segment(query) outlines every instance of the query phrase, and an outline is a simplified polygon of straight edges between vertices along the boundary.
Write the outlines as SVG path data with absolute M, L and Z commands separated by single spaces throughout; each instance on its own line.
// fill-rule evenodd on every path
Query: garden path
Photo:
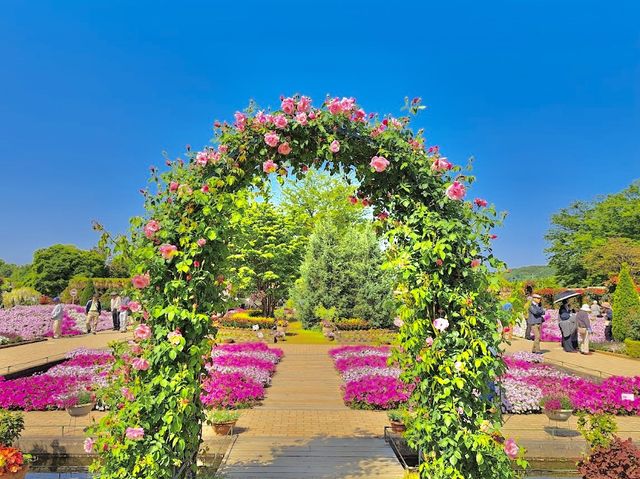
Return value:
M 11 373 L 30 368 L 63 358 L 68 352 L 78 348 L 93 348 L 97 349 L 106 348 L 111 341 L 131 339 L 131 333 L 123 333 L 111 331 L 102 331 L 94 335 L 71 336 L 32 343 L 0 349 L 0 375 Z
M 615 375 L 622 376 L 633 376 L 640 375 L 640 360 L 618 356 L 596 351 L 591 355 L 584 355 L 577 353 L 565 353 L 559 343 L 551 342 L 542 342 L 541 347 L 544 353 L 544 361 L 562 367 L 573 370 L 578 373 L 604 377 Z M 518 338 L 514 338 L 511 345 L 505 347 L 506 351 L 512 353 L 518 351 L 531 351 L 532 341 L 530 341 Z
M 341 381 L 328 354 L 331 345 L 304 345 L 283 343 L 282 348 L 285 352 L 263 405 L 243 413 L 237 424 L 238 439 L 230 450 L 223 470 L 225 478 L 316 478 L 350 478 L 393 479 L 402 477 L 403 471 L 390 448 L 384 443 L 383 434 L 384 426 L 388 423 L 384 412 L 351 410 L 343 404 L 340 388 Z

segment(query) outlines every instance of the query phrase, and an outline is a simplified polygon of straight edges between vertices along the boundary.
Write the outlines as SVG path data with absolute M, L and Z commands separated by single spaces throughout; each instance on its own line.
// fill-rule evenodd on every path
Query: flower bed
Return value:
M 402 382 L 399 378 L 401 372 L 400 368 L 387 365 L 391 350 L 387 347 L 355 346 L 345 346 L 333 349 L 329 353 L 333 359 L 336 368 L 340 373 L 344 382 L 343 386 L 344 398 L 345 403 L 351 407 L 359 409 L 393 409 L 408 399 L 411 393 L 412 387 Z
M 276 365 L 283 356 L 282 350 L 275 348 L 270 348 L 264 343 L 244 343 L 240 344 L 227 344 L 214 347 L 211 353 L 211 360 L 206 365 L 209 375 L 203 382 L 201 399 L 205 405 L 214 408 L 244 408 L 251 407 L 264 398 L 264 390 L 271 382 L 271 377 L 275 373 Z
M 51 315 L 54 305 L 35 305 L 33 306 L 18 306 L 8 309 L 0 309 L 0 336 L 6 336 L 11 334 L 20 336 L 24 341 L 53 336 Z M 83 306 L 65 304 L 64 313 L 61 323 L 62 336 L 83 334 L 87 331 L 81 331 L 78 326 L 86 322 Z M 109 312 L 103 311 L 99 318 L 98 331 L 113 328 Z
M 552 366 L 531 362 L 524 352 L 515 356 L 505 356 L 504 360 L 509 368 L 501 380 L 503 411 L 516 414 L 535 413 L 541 410 L 539 403 L 543 396 L 567 394 L 571 400 L 576 410 L 582 410 L 590 413 L 607 412 L 620 415 L 640 415 L 640 377 L 625 377 L 615 376 L 607 378 L 600 382 L 595 380 L 579 377 L 560 370 Z
M 65 362 L 53 367 L 44 373 L 22 378 L 7 380 L 0 377 L 0 407 L 5 409 L 38 410 L 64 409 L 66 397 L 80 390 L 96 389 L 105 385 L 106 377 L 106 367 L 114 360 L 108 351 L 81 349 L 69 353 Z
M 560 342 L 561 338 L 561 332 L 559 326 L 558 310 L 547 310 L 548 319 L 542 323 L 541 332 L 541 340 L 549 342 Z M 605 334 L 604 334 L 606 318 L 597 318 L 591 317 L 591 322 L 592 332 L 590 335 L 590 342 L 599 343 L 605 342 Z

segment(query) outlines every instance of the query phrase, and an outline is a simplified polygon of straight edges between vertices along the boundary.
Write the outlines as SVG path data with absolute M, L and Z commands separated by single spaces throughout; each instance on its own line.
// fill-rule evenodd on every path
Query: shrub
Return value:
M 20 305 L 34 305 L 38 304 L 41 296 L 41 293 L 30 287 L 21 287 L 3 294 L 2 299 L 5 308 L 9 308 Z
M 617 426 L 612 414 L 604 413 L 589 415 L 583 412 L 578 412 L 577 428 L 592 450 L 598 448 L 605 448 L 609 446 L 615 437 L 614 434 L 617 430 Z
M 0 446 L 11 446 L 20 436 L 24 428 L 24 415 L 20 412 L 11 412 L 4 409 L 0 409 Z
M 634 340 L 627 338 L 624 342 L 626 351 L 627 352 L 625 353 L 634 358 L 640 358 L 640 341 Z
M 592 451 L 587 459 L 578 463 L 578 471 L 586 479 L 637 479 L 640 475 L 640 449 L 633 444 L 630 438 L 624 441 L 616 436 L 608 446 L 604 447 L 599 447 Z
M 617 286 L 614 293 L 613 302 L 614 313 L 612 324 L 612 330 L 614 338 L 619 341 L 623 341 L 628 338 L 636 339 L 640 339 L 640 331 L 634 331 L 632 325 L 640 316 L 640 297 L 636 291 L 636 287 L 630 274 L 628 263 L 624 263 L 620 272 Z
M 334 321 L 335 326 L 340 330 L 367 330 L 372 328 L 372 325 L 367 321 L 363 319 L 359 318 L 346 318 Z
M 259 325 L 261 329 L 271 329 L 275 324 L 275 319 L 259 316 L 253 316 L 250 311 L 242 311 L 238 312 L 235 312 L 221 319 L 221 326 L 240 328 L 251 328 L 255 325 Z

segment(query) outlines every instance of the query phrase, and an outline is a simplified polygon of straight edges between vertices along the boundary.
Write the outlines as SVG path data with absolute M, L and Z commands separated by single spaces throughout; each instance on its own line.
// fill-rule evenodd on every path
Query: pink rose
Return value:
M 355 98 L 352 97 L 348 98 L 343 97 L 340 101 L 340 107 L 343 112 L 348 112 L 355 108 Z
M 442 332 L 446 330 L 448 328 L 449 324 L 448 320 L 444 318 L 438 318 L 433 321 L 433 327 L 437 330 L 441 331 Z
M 452 163 L 448 162 L 446 157 L 439 157 L 435 158 L 431 166 L 431 170 L 437 172 L 450 170 L 452 167 Z
M 274 115 L 273 120 L 274 124 L 277 128 L 282 129 L 286 128 L 288 122 L 287 118 L 283 115 Z
M 466 193 L 466 189 L 464 185 L 458 181 L 454 181 L 446 190 L 446 195 L 449 199 L 454 200 L 462 200 Z
M 86 454 L 92 453 L 94 448 L 95 442 L 93 438 L 89 437 L 85 439 L 84 444 L 84 450 Z
M 151 334 L 151 329 L 148 325 L 144 324 L 139 324 L 134 331 L 134 338 L 140 340 L 145 340 L 150 338 L 152 333 Z
M 149 363 L 146 359 L 142 358 L 136 358 L 131 363 L 133 368 L 140 371 L 145 371 L 149 369 Z
M 283 155 L 287 155 L 291 152 L 291 148 L 288 142 L 283 142 L 278 148 L 278 152 Z
M 365 122 L 366 114 L 364 110 L 362 109 L 357 109 L 352 115 L 352 120 L 355 122 Z
M 129 401 L 134 401 L 135 398 L 132 392 L 126 387 L 122 387 L 121 390 L 123 397 Z
M 174 245 L 168 244 L 164 244 L 159 247 L 159 251 L 162 257 L 165 259 L 169 260 L 173 258 L 177 253 L 177 247 Z
M 197 242 L 198 246 L 202 247 L 206 244 L 206 240 L 203 238 L 201 238 L 197 240 Z
M 219 144 L 218 151 L 222 154 L 226 154 L 228 151 L 228 146 L 223 144 L 221 144 L 220 146 Z
M 140 440 L 144 438 L 144 429 L 141 427 L 128 427 L 126 430 L 125 434 L 127 439 L 133 440 L 135 441 Z
M 334 115 L 338 114 L 342 112 L 342 107 L 339 99 L 337 98 L 333 98 L 335 99 L 330 100 L 327 105 L 328 108 L 330 113 Z
M 340 148 L 340 144 L 337 140 L 333 140 L 330 145 L 329 148 L 329 149 L 332 153 L 336 153 L 339 152 Z
M 305 96 L 301 96 L 298 102 L 297 107 L 298 112 L 308 112 L 310 108 L 311 104 L 311 100 L 310 98 Z
M 211 190 L 207 184 L 204 184 L 201 188 L 201 192 L 206 194 L 207 193 Z
M 515 441 L 511 438 L 510 438 L 505 441 L 504 446 L 504 450 L 507 455 L 510 459 L 516 459 L 518 456 L 519 452 L 519 448 Z
M 128 306 L 128 309 L 133 312 L 139 312 L 141 309 L 141 305 L 139 302 L 135 301 L 130 301 L 127 306 Z
M 278 145 L 279 141 L 279 135 L 272 131 L 270 131 L 264 135 L 264 139 L 266 144 L 271 147 L 275 147 Z
M 261 109 L 255 116 L 255 120 L 260 124 L 264 124 L 268 122 L 267 116 Z
M 425 344 L 426 342 L 427 347 L 431 347 L 432 346 L 434 341 L 432 337 L 430 336 L 425 339 Z
M 475 205 L 479 207 L 486 207 L 488 204 L 489 203 L 485 200 L 480 198 L 475 198 L 474 201 Z
M 387 159 L 381 156 L 375 156 L 371 159 L 370 164 L 370 166 L 373 167 L 376 172 L 382 172 L 387 168 L 390 163 Z
M 244 131 L 246 124 L 246 116 L 242 113 L 237 111 L 234 115 L 235 120 L 236 120 L 234 124 L 239 131 Z
M 263 171 L 268 174 L 276 171 L 278 167 L 278 166 L 275 162 L 271 160 L 268 160 L 263 163 Z
M 298 123 L 303 126 L 308 124 L 307 118 L 307 114 L 304 112 L 299 112 L 301 113 L 297 113 L 295 118 Z
M 471 266 L 472 268 L 476 268 L 480 266 L 481 264 L 481 260 L 477 258 L 474 258 L 471 262 Z
M 151 220 L 145 225 L 144 229 L 144 233 L 147 238 L 151 239 L 157 231 L 159 231 L 161 227 L 159 223 L 155 220 Z
M 139 289 L 143 289 L 149 286 L 150 282 L 149 272 L 141 275 L 137 275 L 132 278 L 132 284 L 135 288 Z
M 209 160 L 209 155 L 207 151 L 201 151 L 197 153 L 196 158 L 196 163 L 201 166 L 206 166 Z
M 295 109 L 295 104 L 293 99 L 291 98 L 286 98 L 282 100 L 281 105 L 281 109 L 287 114 L 291 115 L 294 113 Z
M 312 120 L 316 119 L 318 115 L 317 114 L 315 111 L 311 111 L 308 116 L 310 120 Z
M 169 185 L 169 191 L 173 192 L 177 191 L 179 187 L 179 183 L 175 181 L 171 181 Z

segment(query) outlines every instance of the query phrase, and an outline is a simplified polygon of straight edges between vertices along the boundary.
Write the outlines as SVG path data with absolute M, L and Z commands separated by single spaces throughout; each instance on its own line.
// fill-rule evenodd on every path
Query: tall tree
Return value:
M 566 285 L 586 285 L 589 281 L 589 272 L 586 265 L 586 256 L 603 241 L 609 238 L 625 238 L 640 242 L 640 181 L 636 181 L 623 191 L 618 193 L 599 198 L 591 202 L 576 202 L 551 217 L 552 226 L 545 238 L 551 243 L 547 251 L 550 255 L 550 265 L 555 267 L 559 280 Z
M 37 250 L 34 255 L 31 271 L 28 281 L 34 287 L 43 294 L 51 296 L 56 295 L 63 291 L 71 278 L 75 276 L 97 277 L 106 275 L 105 258 L 95 251 L 81 250 L 74 246 L 57 244 L 43 249 Z
M 287 296 L 290 288 L 297 277 L 306 242 L 306 238 L 303 226 L 298 223 L 295 218 L 282 212 L 272 204 L 265 202 L 252 202 L 242 215 L 238 215 L 234 223 L 233 241 L 229 246 L 230 254 L 228 258 L 231 265 L 234 279 L 240 293 L 248 294 L 255 293 L 261 302 L 263 315 L 272 316 L 276 304 Z
M 632 326 L 640 320 L 640 297 L 629 271 L 629 265 L 623 264 L 618 278 L 618 282 L 613 299 L 613 310 L 614 314 L 612 324 L 612 332 L 615 339 L 619 341 L 623 341 L 627 338 L 640 339 L 640 332 L 633 330 Z
M 5 262 L 4 260 L 0 259 L 0 278 L 2 277 L 6 278 L 11 276 L 17 267 L 17 265 Z
M 625 263 L 628 265 L 630 273 L 636 280 L 640 279 L 640 241 L 636 241 L 628 238 L 607 238 L 596 241 L 594 246 L 585 254 L 585 267 L 588 273 L 588 279 L 591 284 L 597 284 L 605 281 L 619 272 Z

